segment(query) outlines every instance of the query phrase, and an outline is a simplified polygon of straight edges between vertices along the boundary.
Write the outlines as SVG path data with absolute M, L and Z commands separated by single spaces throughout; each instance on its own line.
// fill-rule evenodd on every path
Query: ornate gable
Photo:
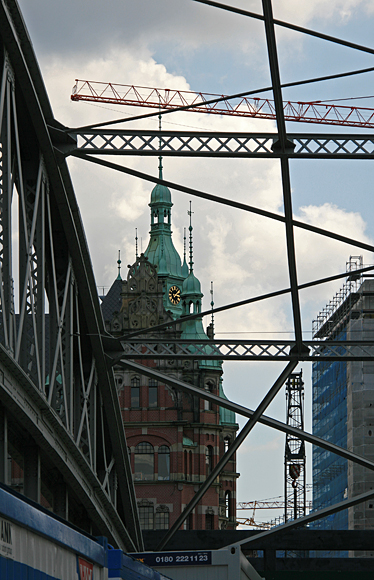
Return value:
M 173 319 L 170 312 L 166 311 L 163 304 L 163 286 L 161 281 L 159 281 L 156 268 L 149 262 L 148 258 L 141 254 L 134 264 L 129 266 L 129 270 L 127 280 L 123 282 L 121 295 L 122 299 L 121 311 L 114 317 L 110 324 L 110 332 L 117 333 L 128 330 L 134 330 L 150 328 Z

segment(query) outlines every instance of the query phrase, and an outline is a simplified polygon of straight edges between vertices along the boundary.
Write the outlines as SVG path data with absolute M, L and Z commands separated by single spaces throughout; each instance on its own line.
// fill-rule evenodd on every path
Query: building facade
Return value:
M 155 380 L 117 367 L 115 373 L 121 410 L 124 422 L 142 529 L 168 529 L 193 497 L 197 489 L 219 460 L 234 438 L 238 427 L 233 413 L 201 399 L 181 392 Z M 202 293 L 199 281 L 194 274 L 192 248 L 192 227 L 190 219 L 190 257 L 188 266 L 185 255 L 183 263 L 173 244 L 171 226 L 171 195 L 168 188 L 157 184 L 151 195 L 151 226 L 148 247 L 129 268 L 127 279 L 122 281 L 119 276 L 101 303 L 107 329 L 113 335 L 122 335 L 142 329 L 150 329 L 145 338 L 170 339 L 208 339 L 201 318 L 183 322 L 184 315 L 201 312 Z M 235 529 L 236 483 L 237 476 L 235 456 L 227 465 L 184 524 L 185 529 Z M 166 360 L 149 360 L 143 362 L 159 371 L 224 397 L 222 382 L 222 361 Z M 152 327 L 170 321 L 178 321 L 170 329 L 152 332 Z M 213 337 L 213 326 L 208 329 L 209 337 Z
M 367 361 L 336 362 L 319 362 L 314 364 L 312 377 L 313 389 L 313 433 L 368 459 L 374 455 L 374 363 Z M 369 277 L 363 278 L 354 274 L 354 270 L 362 266 L 362 257 L 350 258 L 347 271 L 353 272 L 347 282 L 314 322 L 313 338 L 324 340 L 374 340 L 374 280 Z M 360 465 L 353 463 L 317 447 L 313 447 L 313 508 L 317 509 L 330 505 L 372 489 L 374 484 L 374 474 Z M 327 517 L 318 523 L 318 527 L 326 529 L 351 529 L 362 530 L 374 528 L 374 502 L 369 501 Z

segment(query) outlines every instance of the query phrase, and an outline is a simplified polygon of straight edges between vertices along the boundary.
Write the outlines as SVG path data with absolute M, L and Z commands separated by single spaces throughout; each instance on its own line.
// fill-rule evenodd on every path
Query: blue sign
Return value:
M 150 567 L 165 566 L 181 566 L 192 565 L 196 566 L 207 565 L 211 565 L 211 551 L 182 551 L 180 552 L 159 552 L 137 553 L 132 553 L 131 556 Z

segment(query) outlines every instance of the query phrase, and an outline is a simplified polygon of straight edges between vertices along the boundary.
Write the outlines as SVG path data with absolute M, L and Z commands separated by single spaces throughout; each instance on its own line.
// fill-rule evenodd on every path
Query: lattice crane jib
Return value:
M 34 55 L 17 3 L 0 1 L 1 60 L 0 99 L 1 182 L 0 193 L 0 357 L 2 384 L 0 389 L 2 428 L 12 420 L 12 426 L 18 425 L 18 440 L 31 439 L 37 448 L 36 461 L 42 461 L 46 470 L 56 470 L 67 491 L 71 490 L 93 527 L 123 549 L 141 548 L 142 544 L 124 434 L 112 371 L 107 369 L 105 357 L 99 337 L 104 330 L 88 251 L 77 205 L 65 161 L 55 156 L 50 135 L 60 127 L 53 117 Z M 35 486 L 33 499 L 39 500 L 42 482 Z M 11 483 L 5 468 L 0 468 L 5 483 Z M 25 476 L 25 489 L 31 489 Z
M 306 515 L 306 465 L 305 444 L 304 439 L 294 434 L 287 433 L 285 445 L 285 474 L 284 478 L 285 484 L 285 522 L 291 520 L 295 520 Z M 304 431 L 304 383 L 302 379 L 302 372 L 291 374 L 286 383 L 286 394 L 287 416 L 286 423 L 297 430 Z
M 274 120 L 276 116 L 274 100 L 261 98 L 256 96 L 250 97 L 243 94 L 238 96 L 234 105 L 231 97 L 210 93 L 165 89 L 76 79 L 71 96 L 71 101 L 81 101 L 162 109 L 167 110 L 186 107 L 189 112 L 245 117 Z M 366 128 L 374 129 L 374 108 L 339 105 L 330 102 L 326 103 L 319 102 L 283 101 L 284 116 L 287 121 Z

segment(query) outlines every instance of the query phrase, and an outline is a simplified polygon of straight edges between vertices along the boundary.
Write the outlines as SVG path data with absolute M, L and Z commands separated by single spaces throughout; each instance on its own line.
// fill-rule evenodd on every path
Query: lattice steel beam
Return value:
M 163 156 L 198 157 L 259 158 L 279 158 L 283 155 L 279 147 L 279 137 L 277 133 L 204 132 L 180 131 L 128 130 L 93 129 L 85 131 L 70 131 L 71 143 L 55 143 L 55 148 L 65 156 L 76 155 L 82 152 L 92 155 L 122 155 L 159 156 L 161 151 Z M 313 159 L 372 159 L 374 155 L 374 136 L 366 134 L 288 133 L 287 138 L 288 147 L 286 153 L 288 158 Z M 77 146 L 74 145 L 73 139 L 77 139 Z
M 123 342 L 123 352 L 110 352 L 114 359 L 154 359 L 177 360 L 185 359 L 202 360 L 264 360 L 273 361 L 277 360 L 290 361 L 294 360 L 320 362 L 325 361 L 344 361 L 371 360 L 374 356 L 374 341 L 303 341 L 304 350 L 300 354 L 295 349 L 295 341 L 273 341 L 217 340 L 207 341 L 205 345 L 201 341 L 193 340 L 168 340 L 167 344 L 161 340 L 136 340 L 132 339 L 131 342 Z

